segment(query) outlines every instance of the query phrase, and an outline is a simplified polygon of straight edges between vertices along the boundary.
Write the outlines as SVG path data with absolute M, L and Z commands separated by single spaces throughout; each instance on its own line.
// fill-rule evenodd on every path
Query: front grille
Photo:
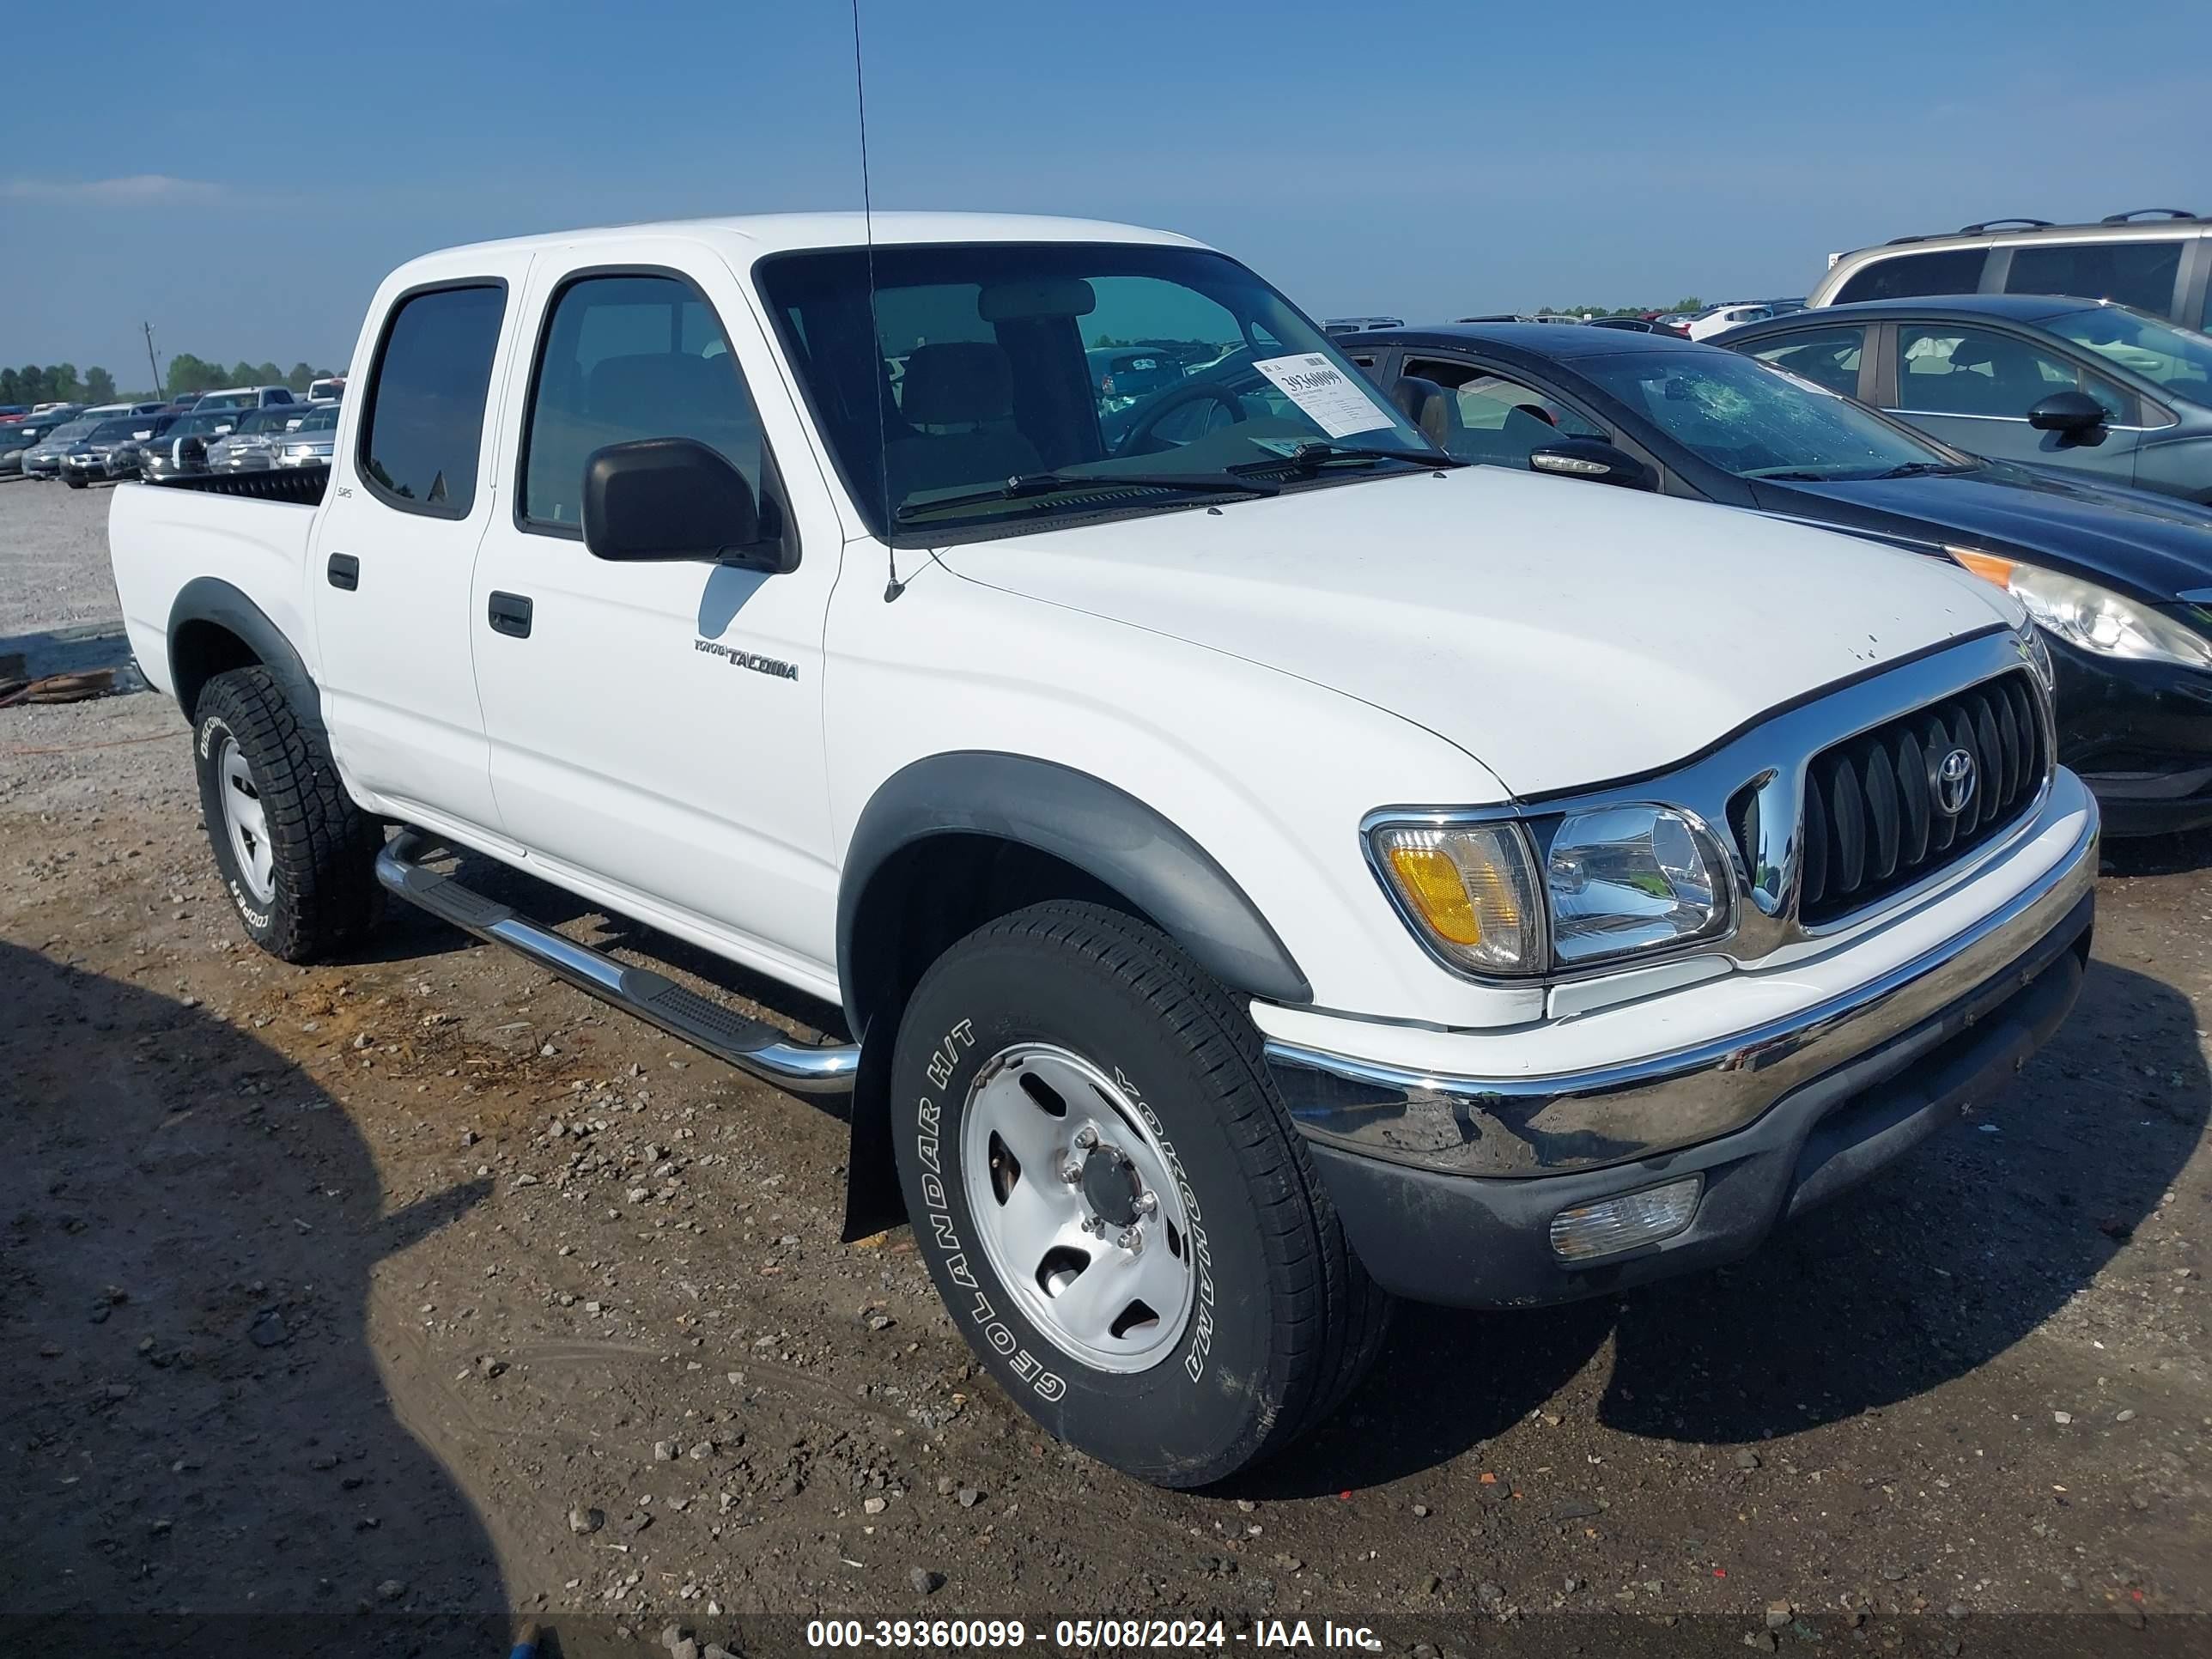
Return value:
M 1904 890 L 1997 836 L 2021 819 L 2041 793 L 2052 765 L 2038 690 L 2027 671 L 2015 669 L 1820 751 L 1808 767 L 1801 820 L 1802 838 L 1799 920 L 1808 927 L 1832 921 Z M 1971 797 L 1955 816 L 1942 811 L 1936 779 L 1942 763 L 1954 751 L 1965 751 L 1976 780 Z

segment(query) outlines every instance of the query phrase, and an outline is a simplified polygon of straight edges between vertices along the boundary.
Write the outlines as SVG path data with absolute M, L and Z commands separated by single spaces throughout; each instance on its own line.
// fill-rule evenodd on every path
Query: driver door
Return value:
M 806 458 L 797 416 L 748 304 L 728 267 L 693 243 L 624 244 L 636 264 L 583 270 L 559 255 L 540 258 L 525 309 L 533 349 L 515 353 L 501 476 L 513 483 L 512 504 L 487 528 L 472 607 L 475 666 L 491 745 L 491 783 L 507 830 L 550 875 L 620 909 L 773 972 L 832 982 L 835 896 L 821 714 L 823 620 L 842 557 L 835 517 L 811 465 L 778 469 L 776 455 Z M 586 459 L 604 445 L 662 437 L 695 438 L 732 460 L 791 544 L 810 526 L 797 569 L 774 575 L 702 559 L 629 563 L 597 559 L 582 540 L 580 499 Z

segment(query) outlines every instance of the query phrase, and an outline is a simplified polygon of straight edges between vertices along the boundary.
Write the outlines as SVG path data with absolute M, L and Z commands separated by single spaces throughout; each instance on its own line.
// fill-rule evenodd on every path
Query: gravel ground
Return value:
M 2206 847 L 2151 848 L 2105 883 L 2094 967 L 2079 1012 L 1985 1121 L 1940 1139 L 1735 1269 L 1564 1310 L 1486 1317 L 1406 1310 L 1375 1376 L 1334 1425 L 1293 1457 L 1214 1493 L 1154 1492 L 1045 1441 L 969 1359 L 904 1233 L 838 1244 L 842 1126 L 411 912 L 352 963 L 295 969 L 247 948 L 210 872 L 180 719 L 145 693 L 69 708 L 0 709 L 0 1652 L 495 1653 L 518 1613 L 550 1626 L 562 1652 L 684 1651 L 686 1632 L 752 1655 L 802 1650 L 805 1617 L 1027 1617 L 1042 1645 L 1057 1616 L 1222 1617 L 1230 1650 L 1260 1617 L 1375 1626 L 1389 1651 L 1979 1654 L 2203 1651 L 2212 1632 L 2212 1397 L 2205 1298 L 2212 890 Z M 55 526 L 95 536 L 103 496 L 0 488 L 0 612 L 29 632 L 54 619 L 34 580 L 88 608 L 93 580 L 36 542 Z M 507 890 L 580 938 L 697 966 L 671 945 L 517 881 Z
M 74 490 L 58 481 L 27 481 L 17 475 L 0 477 L 0 653 L 26 648 L 17 641 L 45 634 L 97 624 L 121 625 L 120 610 L 110 572 L 105 531 L 112 488 L 101 486 Z

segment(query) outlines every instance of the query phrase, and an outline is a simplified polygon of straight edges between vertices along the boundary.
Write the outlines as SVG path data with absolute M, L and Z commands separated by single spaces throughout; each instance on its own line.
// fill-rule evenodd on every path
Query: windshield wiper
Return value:
M 1953 473 L 1970 470 L 1966 467 L 1952 464 L 1924 461 L 1917 461 L 1902 464 L 1874 476 L 1882 479 L 1892 479 L 1929 475 Z
M 1289 455 L 1270 459 L 1238 464 L 1226 470 L 1233 473 L 1246 474 L 1290 468 L 1303 471 L 1311 471 L 1324 465 L 1339 460 L 1400 460 L 1426 469 L 1458 467 L 1472 465 L 1440 449 L 1427 453 L 1376 447 L 1346 445 L 1331 441 L 1314 441 L 1300 443 Z
M 1278 485 L 1229 475 L 1131 473 L 1104 475 L 1057 471 L 1049 472 L 1014 475 L 997 485 L 899 506 L 893 516 L 896 522 L 906 523 L 938 510 L 1048 494 L 1063 489 L 1137 488 L 1181 489 L 1190 493 L 1273 495 L 1280 492 Z

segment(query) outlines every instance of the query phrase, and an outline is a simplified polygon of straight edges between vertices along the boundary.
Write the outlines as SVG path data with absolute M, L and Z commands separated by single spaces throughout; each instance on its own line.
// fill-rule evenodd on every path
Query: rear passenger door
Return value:
M 530 263 L 526 252 L 488 253 L 423 287 L 380 296 L 360 350 L 370 366 L 337 447 L 307 572 L 325 711 L 335 752 L 353 781 L 379 794 L 392 815 L 483 844 L 496 842 L 499 817 L 491 793 L 488 746 L 472 663 L 471 587 L 477 547 L 501 497 L 489 473 L 494 375 Z
M 823 624 L 842 550 L 791 402 L 744 295 L 727 265 L 699 244 L 624 242 L 634 264 L 580 269 L 558 249 L 544 255 L 528 302 L 527 343 L 513 367 L 500 471 L 507 493 L 486 535 L 471 615 L 474 659 L 492 744 L 492 784 L 507 830 L 550 874 L 619 909 L 775 972 L 826 973 L 834 956 L 834 896 L 821 715 Z M 729 459 L 799 557 L 797 569 L 775 575 L 702 560 L 605 562 L 584 545 L 580 501 L 586 459 L 602 446 L 668 436 L 696 439 Z

